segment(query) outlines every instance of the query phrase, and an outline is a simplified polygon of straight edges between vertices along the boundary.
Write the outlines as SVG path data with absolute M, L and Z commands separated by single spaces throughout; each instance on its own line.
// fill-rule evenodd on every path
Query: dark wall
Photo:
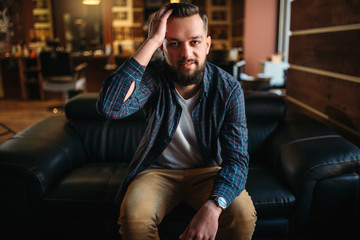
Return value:
M 359 66 L 360 60 L 360 0 L 353 1 L 331 0 L 326 1 L 318 0 L 296 0 L 291 3 L 291 31 L 289 57 L 290 68 L 288 72 L 287 87 L 288 100 L 290 105 L 322 121 L 336 129 L 355 143 L 360 146 L 360 70 Z

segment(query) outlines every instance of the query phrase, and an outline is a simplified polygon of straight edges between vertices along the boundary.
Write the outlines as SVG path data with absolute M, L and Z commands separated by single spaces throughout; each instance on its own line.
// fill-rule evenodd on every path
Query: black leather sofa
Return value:
M 106 120 L 97 114 L 95 107 L 97 94 L 83 94 L 75 97 L 65 105 L 66 116 L 55 116 L 44 120 L 26 129 L 0 145 L 0 239 L 10 239 L 20 237 L 31 237 L 35 239 L 119 239 L 117 220 L 119 211 L 119 202 L 117 192 L 129 162 L 145 129 L 144 115 L 140 112 L 121 120 Z M 253 239 L 329 239 L 336 236 L 340 239 L 358 238 L 360 190 L 360 149 L 330 129 L 311 119 L 301 115 L 292 116 L 286 113 L 286 104 L 282 97 L 264 92 L 247 92 L 245 101 L 249 132 L 250 171 L 246 187 L 254 202 L 258 215 L 258 221 Z M 186 204 L 181 204 L 164 219 L 159 228 L 161 239 L 175 239 L 184 229 L 194 213 Z

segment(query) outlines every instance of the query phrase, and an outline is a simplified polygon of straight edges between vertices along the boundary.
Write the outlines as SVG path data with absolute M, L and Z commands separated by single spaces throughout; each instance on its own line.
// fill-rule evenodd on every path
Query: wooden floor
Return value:
M 0 99 L 0 144 L 17 133 L 28 127 L 33 124 L 42 120 L 50 116 L 57 114 L 64 114 L 63 110 L 55 114 L 51 111 L 53 106 L 62 106 L 64 103 L 64 101 L 55 99 L 42 101 L 40 100 L 10 100 Z

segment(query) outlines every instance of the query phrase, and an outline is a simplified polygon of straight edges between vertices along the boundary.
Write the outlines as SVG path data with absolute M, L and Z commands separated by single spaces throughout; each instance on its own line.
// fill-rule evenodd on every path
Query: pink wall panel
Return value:
M 246 62 L 244 72 L 249 75 L 254 76 L 259 72 L 259 66 L 261 62 L 266 60 L 270 56 L 276 53 L 277 29 L 278 7 L 278 0 L 245 0 L 245 8 L 244 31 L 244 58 Z

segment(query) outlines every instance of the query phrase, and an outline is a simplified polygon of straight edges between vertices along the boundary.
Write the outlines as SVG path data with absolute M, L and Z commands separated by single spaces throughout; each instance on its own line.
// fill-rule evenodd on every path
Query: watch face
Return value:
M 225 199 L 222 197 L 218 197 L 217 200 L 219 206 L 224 209 L 227 207 L 227 203 Z

